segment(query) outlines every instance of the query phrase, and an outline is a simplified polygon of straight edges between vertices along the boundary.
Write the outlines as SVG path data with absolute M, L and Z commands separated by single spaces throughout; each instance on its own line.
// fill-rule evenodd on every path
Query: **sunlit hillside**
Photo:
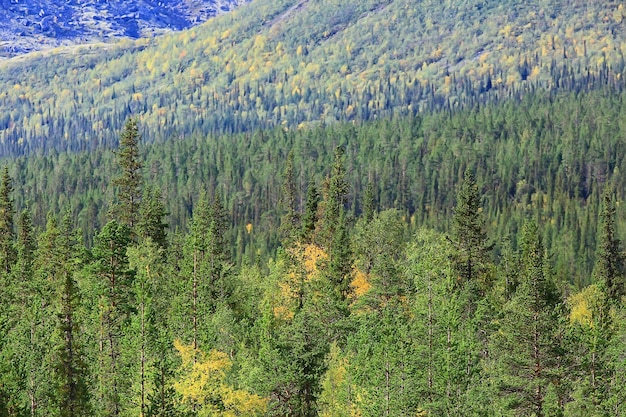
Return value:
M 196 28 L 173 35 L 106 47 L 87 47 L 31 56 L 3 63 L 0 74 L 0 149 L 4 155 L 42 148 L 83 149 L 114 142 L 118 130 L 130 114 L 138 115 L 150 139 L 186 136 L 194 132 L 233 132 L 277 125 L 295 128 L 314 123 L 377 118 L 384 115 L 418 112 L 423 109 L 461 106 L 466 103 L 518 95 L 535 88 L 581 89 L 608 83 L 621 85 L 626 35 L 623 4 L 618 1 L 450 1 L 255 0 L 250 4 Z

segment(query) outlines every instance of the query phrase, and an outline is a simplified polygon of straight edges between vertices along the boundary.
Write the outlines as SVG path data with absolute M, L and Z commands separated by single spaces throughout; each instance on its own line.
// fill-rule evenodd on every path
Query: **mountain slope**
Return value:
M 584 2 L 577 0 L 437 1 L 258 0 L 190 30 L 157 38 L 119 44 L 106 50 L 96 49 L 63 50 L 48 56 L 36 55 L 6 63 L 0 70 L 0 152 L 19 153 L 47 147 L 80 149 L 115 143 L 118 130 L 129 115 L 138 115 L 150 139 L 214 132 L 237 131 L 281 125 L 294 127 L 311 123 L 369 119 L 394 114 L 405 114 L 438 107 L 455 107 L 519 94 L 537 88 L 579 89 L 609 84 L 621 88 L 626 36 L 623 5 L 617 1 Z
M 103 2 L 92 0 L 69 0 L 62 2 L 50 0 L 31 0 L 26 2 L 17 0 L 2 0 L 0 11 L 0 37 L 2 41 L 0 55 L 5 57 L 56 46 L 107 40 L 122 37 L 136 38 L 170 30 L 184 30 L 220 13 L 229 10 L 246 1 L 238 0 L 202 0 L 198 1 L 152 0 L 115 0 Z

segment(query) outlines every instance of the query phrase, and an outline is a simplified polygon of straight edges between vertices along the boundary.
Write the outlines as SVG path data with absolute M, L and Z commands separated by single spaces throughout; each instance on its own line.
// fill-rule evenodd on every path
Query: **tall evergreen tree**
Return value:
M 478 282 L 480 275 L 485 272 L 485 265 L 488 260 L 489 253 L 492 247 L 488 242 L 487 234 L 484 229 L 484 219 L 481 209 L 480 196 L 476 182 L 471 171 L 467 170 L 459 191 L 452 221 L 452 241 L 456 248 L 455 265 L 459 278 L 459 286 L 469 285 L 476 289 L 480 288 L 482 283 Z M 487 289 L 482 282 L 483 290 Z
M 9 273 L 15 261 L 16 255 L 14 244 L 15 237 L 14 226 L 14 219 L 15 213 L 13 199 L 11 195 L 13 191 L 12 180 L 9 174 L 7 165 L 5 166 L 0 181 L 0 271 L 5 274 Z
M 131 241 L 130 230 L 128 226 L 111 220 L 96 237 L 93 252 L 92 272 L 98 281 L 98 287 L 102 290 L 98 302 L 100 308 L 99 317 L 99 362 L 97 371 L 98 379 L 98 404 L 104 416 L 118 416 L 122 411 L 122 403 L 129 400 L 128 395 L 129 379 L 123 372 L 124 365 L 121 353 L 121 339 L 126 330 L 132 310 L 132 282 L 133 274 L 128 265 L 127 249 Z
M 609 188 L 607 187 L 604 192 L 603 197 L 603 208 L 601 214 L 600 241 L 597 253 L 597 258 L 595 271 L 595 275 L 596 280 L 603 280 L 609 299 L 619 303 L 621 296 L 625 294 L 625 284 L 624 280 L 625 268 L 625 258 L 621 248 L 621 242 L 616 233 L 615 220 L 615 208 Z
M 268 416 L 317 416 L 317 399 L 319 392 L 319 382 L 325 369 L 324 357 L 328 351 L 327 331 L 320 317 L 320 306 L 315 304 L 313 282 L 299 281 L 295 284 L 301 288 L 291 288 L 294 283 L 294 269 L 299 266 L 291 264 L 294 259 L 279 251 L 277 262 L 272 265 L 261 307 L 259 325 L 260 330 L 259 339 L 258 363 L 263 376 L 258 380 L 259 390 L 269 395 Z M 284 299 L 281 293 L 285 287 L 289 287 L 290 296 Z M 276 309 L 276 297 L 283 298 L 280 308 Z
M 230 252 L 227 246 L 226 236 L 229 226 L 228 216 L 223 206 L 220 194 L 216 192 L 210 207 L 209 216 L 209 228 L 207 232 L 207 258 L 206 258 L 210 283 L 211 295 L 214 300 L 219 303 L 223 303 L 228 302 L 233 289 L 228 276 L 232 267 L 230 260 Z
M 143 182 L 143 176 L 142 172 L 143 166 L 139 153 L 139 146 L 140 136 L 138 131 L 137 120 L 131 117 L 127 122 L 120 136 L 119 147 L 118 151 L 116 152 L 117 162 L 121 171 L 120 176 L 115 179 L 113 183 L 118 189 L 118 203 L 114 208 L 114 212 L 118 217 L 120 222 L 133 229 L 136 224 L 139 217 L 139 207 L 141 199 L 141 194 Z
M 281 220 L 281 231 L 282 237 L 288 241 L 294 238 L 299 224 L 299 215 L 297 205 L 296 187 L 294 175 L 293 158 L 294 160 L 293 151 L 290 151 L 287 158 L 285 169 L 283 176 L 283 193 L 281 198 L 283 207 L 286 213 Z
M 133 329 L 128 336 L 131 340 L 127 349 L 134 351 L 132 355 L 133 359 L 133 367 L 139 375 L 137 386 L 135 390 L 139 399 L 139 407 L 137 407 L 140 416 L 145 416 L 148 411 L 149 405 L 148 397 L 151 393 L 149 376 L 152 370 L 153 364 L 156 360 L 154 349 L 157 329 L 154 320 L 154 300 L 162 272 L 163 249 L 149 237 L 139 244 L 128 248 L 129 266 L 136 271 L 134 282 L 134 293 L 135 297 L 134 304 L 137 309 L 137 314 L 133 316 Z M 167 352 L 159 352 L 160 355 L 167 355 Z
M 20 283 L 25 284 L 31 276 L 32 272 L 32 267 L 36 245 L 32 221 L 31 214 L 29 209 L 24 209 L 20 215 L 18 223 L 17 250 L 17 260 L 15 268 L 15 273 L 16 277 Z
M 314 239 L 316 224 L 318 220 L 318 206 L 320 199 L 316 184 L 312 178 L 309 182 L 307 190 L 307 197 L 304 214 L 302 220 L 301 230 L 300 234 L 301 240 L 305 243 L 311 243 Z
M 321 232 L 321 239 L 320 243 L 323 248 L 327 250 L 332 246 L 335 232 L 340 220 L 341 212 L 344 208 L 349 188 L 344 165 L 344 153 L 345 151 L 343 147 L 336 147 L 333 164 L 330 172 L 325 184 L 325 198 L 323 204 L 324 209 L 323 214 Z
M 554 397 L 548 402 L 548 393 L 555 391 L 562 376 L 560 371 L 562 352 L 558 314 L 561 303 L 555 286 L 547 272 L 546 258 L 537 225 L 533 222 L 524 226 L 522 238 L 521 268 L 519 276 L 519 283 L 513 297 L 505 304 L 499 330 L 493 335 L 492 356 L 496 361 L 494 368 L 497 372 L 495 385 L 505 400 L 502 404 L 502 409 L 513 409 L 522 414 L 542 417 L 546 415 L 546 409 L 558 407 L 558 399 Z
M 332 287 L 332 295 L 338 303 L 344 304 L 348 298 L 351 292 L 352 255 L 350 238 L 348 232 L 345 210 L 341 207 L 339 221 L 336 227 L 335 234 L 329 256 L 328 268 L 326 272 L 330 280 Z M 347 304 L 344 306 L 347 311 Z
M 46 265 L 50 268 L 49 272 L 58 287 L 58 330 L 61 342 L 57 355 L 56 373 L 58 382 L 58 399 L 61 417 L 79 417 L 90 413 L 87 385 L 86 365 L 79 341 L 80 327 L 76 312 L 79 304 L 78 289 L 74 278 L 74 274 L 81 261 L 76 257 L 79 253 L 78 238 L 73 229 L 68 212 L 64 218 L 61 228 L 55 240 L 57 258 L 49 260 Z M 48 233 L 55 233 L 51 229 Z
M 143 240 L 149 238 L 163 249 L 167 246 L 167 234 L 166 230 L 168 226 L 163 220 L 167 214 L 161 197 L 161 193 L 158 189 L 148 186 L 144 191 L 142 199 L 139 206 L 139 215 L 137 225 L 137 235 Z
M 376 209 L 374 190 L 372 182 L 368 182 L 365 191 L 363 199 L 363 217 L 367 223 L 373 220 Z

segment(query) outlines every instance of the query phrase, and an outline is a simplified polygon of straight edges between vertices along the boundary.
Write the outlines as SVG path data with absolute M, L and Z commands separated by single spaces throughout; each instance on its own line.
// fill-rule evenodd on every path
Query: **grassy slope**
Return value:
M 191 30 L 151 40 L 123 43 L 106 50 L 88 47 L 0 63 L 0 143 L 17 142 L 36 148 L 49 138 L 60 139 L 69 147 L 84 147 L 110 142 L 128 113 L 138 114 L 152 137 L 203 131 L 238 130 L 283 123 L 294 126 L 319 121 L 346 120 L 420 109 L 436 94 L 457 102 L 489 82 L 494 89 L 521 89 L 530 84 L 549 86 L 553 79 L 550 72 L 561 66 L 589 71 L 608 63 L 611 71 L 621 71 L 626 46 L 622 3 L 612 0 L 593 2 L 496 0 L 440 1 L 255 0 L 251 4 Z M 459 87 L 470 83 L 475 90 Z

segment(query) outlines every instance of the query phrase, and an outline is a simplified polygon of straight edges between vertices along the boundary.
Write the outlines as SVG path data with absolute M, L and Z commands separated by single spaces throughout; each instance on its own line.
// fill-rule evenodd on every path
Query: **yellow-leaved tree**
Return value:
M 226 376 L 232 365 L 231 361 L 225 353 L 214 349 L 207 354 L 199 349 L 194 349 L 193 345 L 185 345 L 179 340 L 175 340 L 174 345 L 182 361 L 179 371 L 179 379 L 174 384 L 174 388 L 182 397 L 183 406 L 198 413 L 199 417 L 219 416 L 223 417 L 248 416 L 261 416 L 266 412 L 268 400 L 255 394 L 235 388 L 226 383 Z

